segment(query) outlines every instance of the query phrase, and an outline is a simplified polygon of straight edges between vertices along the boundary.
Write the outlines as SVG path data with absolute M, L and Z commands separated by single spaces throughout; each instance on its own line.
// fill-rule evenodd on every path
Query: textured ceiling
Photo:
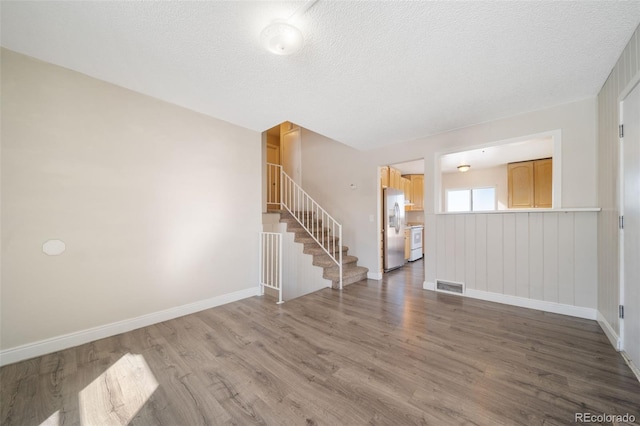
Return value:
M 486 147 L 446 154 L 440 157 L 440 171 L 443 173 L 458 173 L 457 166 L 465 164 L 471 165 L 472 170 L 476 170 L 494 167 L 513 162 L 525 161 L 544 158 L 553 157 L 553 136 L 548 136 L 539 138 L 525 140 L 504 144 L 494 145 Z M 406 162 L 391 164 L 391 166 L 399 170 L 403 175 L 408 174 L 423 174 L 425 169 L 425 160 L 423 158 Z
M 275 56 L 260 47 L 259 32 L 274 19 L 289 18 L 303 2 L 234 1 L 178 2 L 1 2 L 1 42 L 4 47 L 261 132 L 287 120 L 357 148 L 369 149 L 596 95 L 640 20 L 640 1 L 521 2 L 365 2 L 320 0 L 295 20 L 305 36 L 305 48 L 292 56 Z

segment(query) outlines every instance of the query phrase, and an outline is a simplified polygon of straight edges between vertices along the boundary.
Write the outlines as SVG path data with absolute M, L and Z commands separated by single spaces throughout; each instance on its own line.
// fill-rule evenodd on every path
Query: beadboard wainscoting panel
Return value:
M 529 297 L 529 244 L 529 221 L 527 215 L 515 214 L 515 220 L 516 224 L 515 233 L 516 270 L 516 296 L 527 298 Z
M 597 214 L 576 214 L 574 223 L 575 235 L 574 245 L 575 249 L 575 265 L 574 272 L 575 276 L 574 281 L 575 289 L 574 291 L 575 305 L 580 306 L 597 307 L 598 299 L 597 287 L 590 284 L 595 281 L 598 274 L 598 261 L 597 252 L 593 249 L 598 241 L 597 228 Z
M 476 230 L 475 237 L 476 257 L 475 270 L 476 282 L 477 284 L 475 288 L 486 292 L 488 287 L 487 284 L 487 215 L 481 214 L 476 216 Z M 472 245 L 470 240 L 467 244 Z M 469 274 L 474 274 L 471 270 Z
M 466 263 L 465 258 L 466 260 L 465 227 L 465 216 L 455 216 L 455 249 L 457 258 L 462 256 L 463 260 L 455 263 L 455 282 L 466 282 L 465 271 Z
M 544 300 L 552 302 L 558 302 L 558 213 L 550 213 L 543 216 L 543 230 L 544 234 L 543 259 L 543 290 Z
M 543 246 L 543 213 L 531 213 L 529 216 L 529 277 L 529 297 L 538 300 L 543 300 L 543 261 L 544 257 Z
M 438 229 L 443 230 L 446 225 L 446 216 L 439 215 L 435 217 L 436 226 L 431 235 L 435 235 L 437 241 L 435 250 L 436 256 L 436 270 L 441 271 L 446 271 L 446 259 L 448 255 L 446 251 L 446 242 L 447 232 L 437 232 Z M 435 283 L 435 274 L 433 278 L 433 283 Z
M 455 268 L 457 256 L 460 256 L 460 252 L 456 253 L 455 225 L 455 216 L 446 216 L 446 221 L 445 226 L 446 232 L 445 247 L 446 259 L 445 257 L 446 267 L 446 271 L 447 275 L 451 280 L 455 281 Z
M 464 244 L 465 254 L 465 279 L 466 285 L 476 289 L 476 244 Z M 465 240 L 473 242 L 476 230 L 475 223 L 476 216 L 472 215 L 465 215 Z
M 504 267 L 503 282 L 504 294 L 516 295 L 516 256 L 515 245 L 516 241 L 515 224 L 515 214 L 505 214 L 503 218 L 503 233 Z
M 446 258 L 438 262 L 435 279 L 463 282 L 472 297 L 481 297 L 480 293 L 491 294 L 492 300 L 502 295 L 506 304 L 514 297 L 541 301 L 534 306 L 551 307 L 556 311 L 595 317 L 597 302 L 597 211 L 552 212 L 525 212 L 477 214 L 436 215 L 436 253 L 447 252 Z M 571 307 L 588 308 L 575 310 Z M 451 242 L 455 242 L 454 249 Z
M 504 294 L 503 287 L 504 255 L 503 251 L 504 245 L 502 223 L 503 219 L 502 215 L 493 214 L 487 216 L 487 277 L 488 291 L 494 293 Z
M 564 284 L 559 286 L 558 291 L 558 299 L 559 303 L 573 305 L 575 301 L 574 296 L 575 289 L 574 285 L 575 253 L 575 220 L 571 215 L 559 214 L 558 219 L 558 232 L 559 236 L 558 255 L 558 282 Z

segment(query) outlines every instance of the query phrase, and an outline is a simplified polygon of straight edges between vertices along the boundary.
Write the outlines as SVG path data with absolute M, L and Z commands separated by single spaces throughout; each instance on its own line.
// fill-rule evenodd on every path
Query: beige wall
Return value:
M 441 204 L 444 210 L 446 204 L 445 195 L 447 189 L 462 189 L 486 187 L 496 187 L 497 209 L 502 210 L 508 208 L 508 192 L 507 185 L 508 177 L 507 164 L 484 169 L 470 170 L 464 173 L 457 172 L 451 173 L 443 173 L 441 179 L 442 190 L 441 195 Z
M 378 271 L 379 251 L 379 212 L 378 167 L 425 157 L 425 219 L 434 213 L 434 167 L 436 154 L 445 151 L 462 150 L 496 141 L 501 141 L 560 129 L 562 133 L 561 165 L 562 169 L 562 207 L 597 207 L 596 162 L 596 141 L 597 103 L 595 98 L 580 101 L 532 112 L 387 147 L 370 151 L 358 151 L 311 131 L 303 131 L 302 144 L 303 187 L 343 223 L 345 244 L 350 247 L 350 252 L 359 257 L 359 263 L 373 271 Z M 427 229 L 425 236 L 427 269 L 426 274 L 433 273 L 435 268 L 435 247 Z M 355 189 L 349 188 L 352 183 L 356 185 Z
M 258 236 L 260 230 L 261 142 L 260 134 L 43 62 L 2 49 L 2 300 L 1 349 L 6 349 L 117 322 L 256 287 Z M 61 256 L 46 256 L 41 247 L 47 239 L 62 239 L 67 249 Z
M 640 27 L 634 33 L 607 80 L 598 96 L 598 154 L 599 204 L 602 209 L 598 223 L 598 311 L 613 333 L 619 335 L 618 307 L 620 303 L 619 272 L 619 240 L 618 221 L 620 201 L 619 196 L 619 141 L 618 137 L 619 103 L 640 78 Z
M 424 212 L 422 211 L 407 211 L 405 214 L 405 219 L 407 223 L 409 223 L 413 224 L 418 223 L 423 224 L 424 222 Z

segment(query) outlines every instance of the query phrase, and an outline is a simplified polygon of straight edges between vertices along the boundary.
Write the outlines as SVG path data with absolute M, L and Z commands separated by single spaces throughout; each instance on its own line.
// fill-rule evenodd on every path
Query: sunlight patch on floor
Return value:
M 54 412 L 50 417 L 40 424 L 40 426 L 59 426 L 60 424 L 60 410 Z
M 79 408 L 81 425 L 127 425 L 150 397 L 159 385 L 142 355 L 126 354 L 79 393 Z

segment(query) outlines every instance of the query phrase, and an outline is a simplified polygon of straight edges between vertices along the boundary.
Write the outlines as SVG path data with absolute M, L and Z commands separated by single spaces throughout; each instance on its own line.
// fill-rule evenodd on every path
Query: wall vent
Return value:
M 460 295 L 464 294 L 464 283 L 461 283 L 443 280 L 436 280 L 436 291 L 441 292 Z

